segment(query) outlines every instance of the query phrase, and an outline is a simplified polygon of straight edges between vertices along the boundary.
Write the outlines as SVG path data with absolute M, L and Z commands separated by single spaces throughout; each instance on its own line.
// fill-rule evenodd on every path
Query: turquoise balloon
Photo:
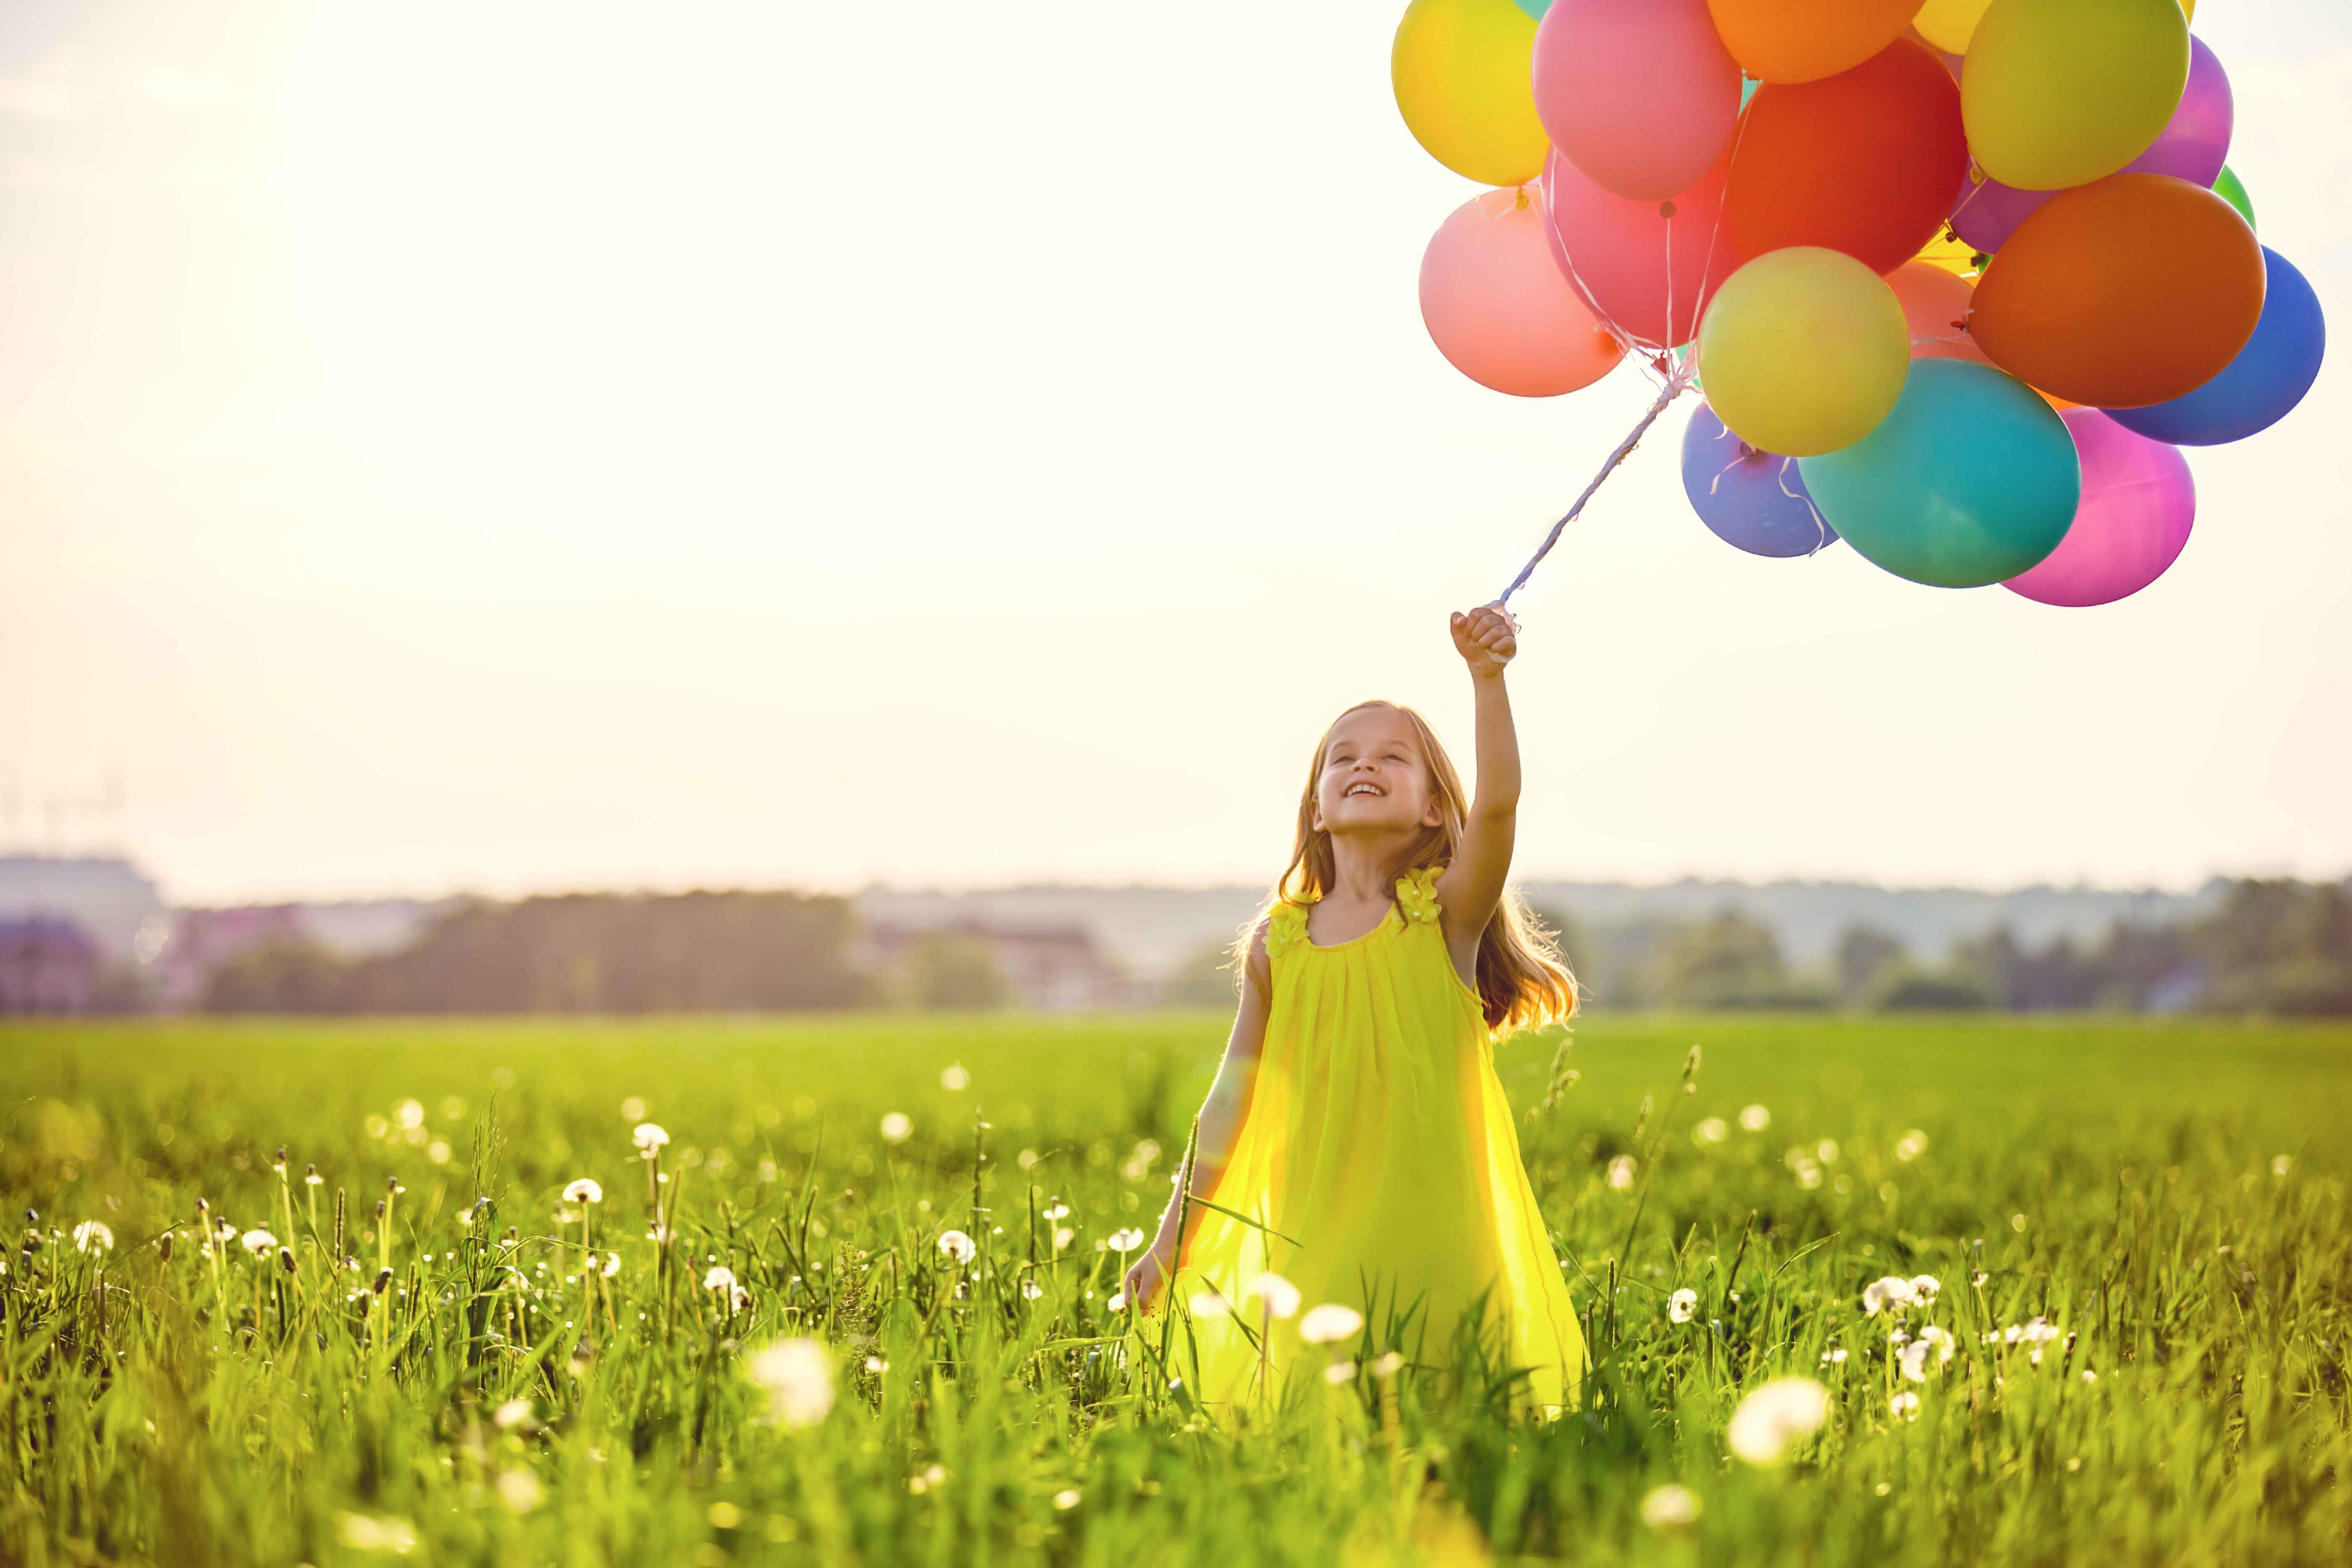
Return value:
M 1829 523 L 1862 555 L 1890 573 L 1924 585 L 1981 587 L 2019 575 L 2048 556 L 2066 536 L 2081 496 L 2081 470 L 2074 442 L 2063 420 L 2035 391 L 2000 370 L 1969 361 L 1939 358 L 1913 360 L 1899 403 L 1884 422 L 1860 443 L 1799 463 L 1805 486 Z
M 1543 18 L 1552 0 L 1514 0 L 1518 8 L 1533 18 L 1540 22 Z

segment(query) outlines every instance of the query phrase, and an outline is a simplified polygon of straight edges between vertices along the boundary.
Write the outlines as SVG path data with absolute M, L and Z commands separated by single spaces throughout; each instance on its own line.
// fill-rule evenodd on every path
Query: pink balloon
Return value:
M 1552 0 L 1537 31 L 1531 71 L 1536 109 L 1557 150 L 1597 185 L 1622 197 L 1654 202 L 1675 196 L 1701 180 L 1729 143 L 1740 107 L 1741 70 L 1719 38 L 1705 0 Z
M 2055 551 L 2037 565 L 2003 584 L 2029 599 L 2056 606 L 2083 607 L 2111 603 L 2137 593 L 2160 577 L 2180 553 L 2190 534 L 2195 510 L 2194 484 L 2188 464 L 2177 447 L 2134 434 L 2094 408 L 2074 407 L 2060 414 L 2075 442 L 2083 475 L 2082 497 L 2072 526 Z
M 1595 313 L 1641 343 L 1675 347 L 1695 338 L 1703 310 L 1717 287 L 1748 258 L 1737 252 L 1722 214 L 1727 159 L 1719 159 L 1696 184 L 1665 202 L 1637 201 L 1616 195 L 1593 183 L 1555 149 L 1545 175 L 1552 259 Z
M 2225 162 L 2233 130 L 2233 100 L 2226 74 L 2211 50 L 2192 36 L 2190 72 L 2179 106 L 2157 141 L 2121 172 L 2168 174 L 2210 189 Z M 2059 192 L 2021 190 L 1988 178 L 1980 186 L 1963 186 L 1951 218 L 1956 234 L 1982 252 L 1996 252 L 2024 219 Z
M 1441 226 L 1424 251 L 1418 289 L 1424 323 L 1440 352 L 1464 374 L 1495 390 L 1527 397 L 1556 396 L 1589 385 L 1613 367 L 1623 352 L 1561 276 L 1549 254 L 1540 187 L 1487 192 L 1454 211 Z

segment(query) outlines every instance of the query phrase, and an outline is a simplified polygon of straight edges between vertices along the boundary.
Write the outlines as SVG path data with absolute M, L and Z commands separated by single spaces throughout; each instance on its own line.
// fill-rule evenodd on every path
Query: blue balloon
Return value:
M 2268 284 L 2254 335 L 2231 363 L 2210 381 L 2181 397 L 2147 406 L 2105 410 L 2111 419 L 2139 435 L 2176 445 L 2212 446 L 2239 440 L 2265 429 L 2296 406 L 2314 383 L 2325 354 L 2325 319 L 2315 291 L 2301 273 L 2275 251 L 2263 247 Z
M 1947 587 L 1985 586 L 2021 574 L 2053 552 L 2070 528 L 2082 494 L 2080 464 L 2071 433 L 2042 396 L 2021 382 L 1989 365 L 1956 359 L 1913 360 L 1896 407 L 1867 437 L 1840 451 L 1801 459 L 1801 469 L 1816 504 L 1853 548 L 1883 569 L 1916 583 Z
M 1795 459 L 1762 451 L 1738 438 L 1703 403 L 1694 412 L 1682 443 L 1681 468 L 1686 494 L 1702 521 L 1723 541 L 1756 555 L 1781 558 L 1811 554 L 1839 538 L 1813 506 Z

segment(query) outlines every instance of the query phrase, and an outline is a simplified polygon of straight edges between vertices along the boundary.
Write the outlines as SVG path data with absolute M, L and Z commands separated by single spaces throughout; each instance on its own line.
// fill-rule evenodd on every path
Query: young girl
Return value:
M 1247 1394 L 1297 1353 L 1296 1307 L 1338 1302 L 1365 1314 L 1375 1348 L 1443 1359 L 1467 1315 L 1529 1379 L 1513 1402 L 1559 1407 L 1574 1400 L 1585 1353 L 1567 1289 L 1521 1163 L 1511 1113 L 1491 1063 L 1494 1034 L 1565 1018 L 1574 1010 L 1574 983 L 1549 943 L 1506 896 L 1521 776 L 1504 674 L 1517 629 L 1504 610 L 1491 606 L 1451 617 L 1454 645 L 1470 668 L 1475 700 L 1477 795 L 1465 805 L 1457 773 L 1423 720 L 1408 708 L 1370 701 L 1342 713 L 1319 742 L 1299 805 L 1294 857 L 1247 943 L 1238 1017 L 1199 1121 L 1195 1151 L 1149 1250 L 1126 1274 L 1127 1299 L 1148 1309 L 1162 1301 L 1172 1271 L 1200 1352 L 1200 1393 L 1213 1400 Z M 1388 1331 L 1402 1320 L 1411 1342 L 1391 1346 Z

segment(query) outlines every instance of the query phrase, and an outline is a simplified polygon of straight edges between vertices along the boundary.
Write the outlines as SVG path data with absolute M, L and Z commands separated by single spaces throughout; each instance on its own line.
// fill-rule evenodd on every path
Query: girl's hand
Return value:
M 1129 1268 L 1123 1278 L 1122 1291 L 1127 1304 L 1138 1311 L 1148 1310 L 1167 1279 L 1170 1245 L 1167 1237 L 1156 1238 L 1150 1248 Z
M 1454 645 L 1476 679 L 1498 678 L 1516 653 L 1517 624 L 1502 606 L 1489 604 L 1465 614 L 1458 612 L 1452 616 L 1451 626 Z

